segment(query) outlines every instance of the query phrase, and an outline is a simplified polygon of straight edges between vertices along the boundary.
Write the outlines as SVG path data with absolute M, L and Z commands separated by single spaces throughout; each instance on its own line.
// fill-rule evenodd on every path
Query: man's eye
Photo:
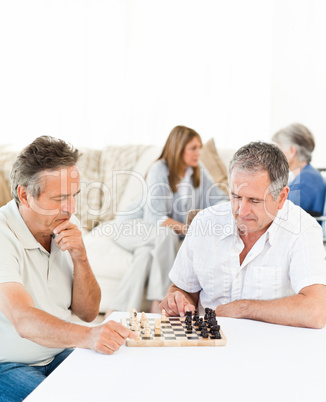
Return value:
M 251 200 L 251 202 L 255 204 L 259 204 L 261 202 L 256 200 Z

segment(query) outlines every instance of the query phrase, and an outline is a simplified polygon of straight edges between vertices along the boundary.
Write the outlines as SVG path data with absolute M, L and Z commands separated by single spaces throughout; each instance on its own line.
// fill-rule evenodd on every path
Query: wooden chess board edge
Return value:
M 224 346 L 228 343 L 222 331 L 220 329 L 221 339 L 209 339 L 187 340 L 166 340 L 162 339 L 163 337 L 155 339 L 147 340 L 135 340 L 127 338 L 126 342 L 126 346 L 131 347 L 188 347 L 199 346 L 197 347 L 206 346 L 204 347 L 211 346 Z
M 201 346 L 224 346 L 227 344 L 227 340 L 222 330 L 220 330 L 221 339 L 202 339 L 204 338 L 194 340 L 190 339 L 184 340 L 186 339 L 180 340 L 170 340 L 164 339 L 163 335 L 154 339 L 147 340 L 143 339 L 134 340 L 134 339 L 127 338 L 126 342 L 126 346 L 131 347 L 178 347 Z M 126 318 L 122 318 L 121 323 L 125 326 L 129 328 Z

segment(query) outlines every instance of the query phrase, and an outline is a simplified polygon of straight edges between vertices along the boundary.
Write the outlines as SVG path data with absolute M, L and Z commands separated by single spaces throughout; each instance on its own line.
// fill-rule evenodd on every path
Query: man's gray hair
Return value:
M 252 142 L 240 148 L 234 155 L 229 165 L 229 176 L 230 178 L 233 171 L 237 170 L 248 173 L 252 173 L 264 171 L 268 171 L 270 182 L 269 190 L 274 200 L 276 200 L 282 189 L 287 185 L 289 172 L 289 164 L 284 154 L 279 147 L 273 144 L 262 142 Z
M 49 136 L 42 136 L 37 138 L 18 155 L 13 165 L 10 176 L 11 180 L 11 192 L 15 201 L 19 204 L 20 202 L 17 192 L 18 186 L 26 186 L 28 191 L 33 197 L 38 198 L 43 191 L 44 185 L 41 175 L 43 171 L 54 171 L 64 167 L 68 167 L 76 165 L 79 157 L 79 152 L 71 145 L 60 139 Z
M 311 162 L 312 157 L 312 153 L 315 147 L 315 143 L 314 138 L 312 134 L 308 128 L 303 125 L 299 123 L 294 123 L 280 130 L 272 136 L 272 140 L 279 145 L 287 150 L 292 146 L 296 147 L 297 153 L 297 158 L 302 162 Z

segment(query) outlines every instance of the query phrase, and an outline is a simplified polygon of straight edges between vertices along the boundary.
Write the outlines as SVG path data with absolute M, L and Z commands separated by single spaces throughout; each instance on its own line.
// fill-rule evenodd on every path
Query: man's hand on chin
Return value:
M 55 241 L 62 251 L 68 250 L 73 260 L 87 259 L 85 247 L 82 238 L 82 234 L 78 227 L 67 219 L 63 221 L 56 226 L 53 232 L 56 236 Z

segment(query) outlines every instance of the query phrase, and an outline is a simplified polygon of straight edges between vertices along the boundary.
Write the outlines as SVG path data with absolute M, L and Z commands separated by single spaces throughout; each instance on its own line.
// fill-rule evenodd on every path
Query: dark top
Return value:
M 324 180 L 319 171 L 314 168 L 308 163 L 301 171 L 299 175 L 295 177 L 291 184 L 289 185 L 290 191 L 288 197 L 290 201 L 299 206 L 309 213 L 315 216 L 322 215 L 324 209 L 326 185 Z

